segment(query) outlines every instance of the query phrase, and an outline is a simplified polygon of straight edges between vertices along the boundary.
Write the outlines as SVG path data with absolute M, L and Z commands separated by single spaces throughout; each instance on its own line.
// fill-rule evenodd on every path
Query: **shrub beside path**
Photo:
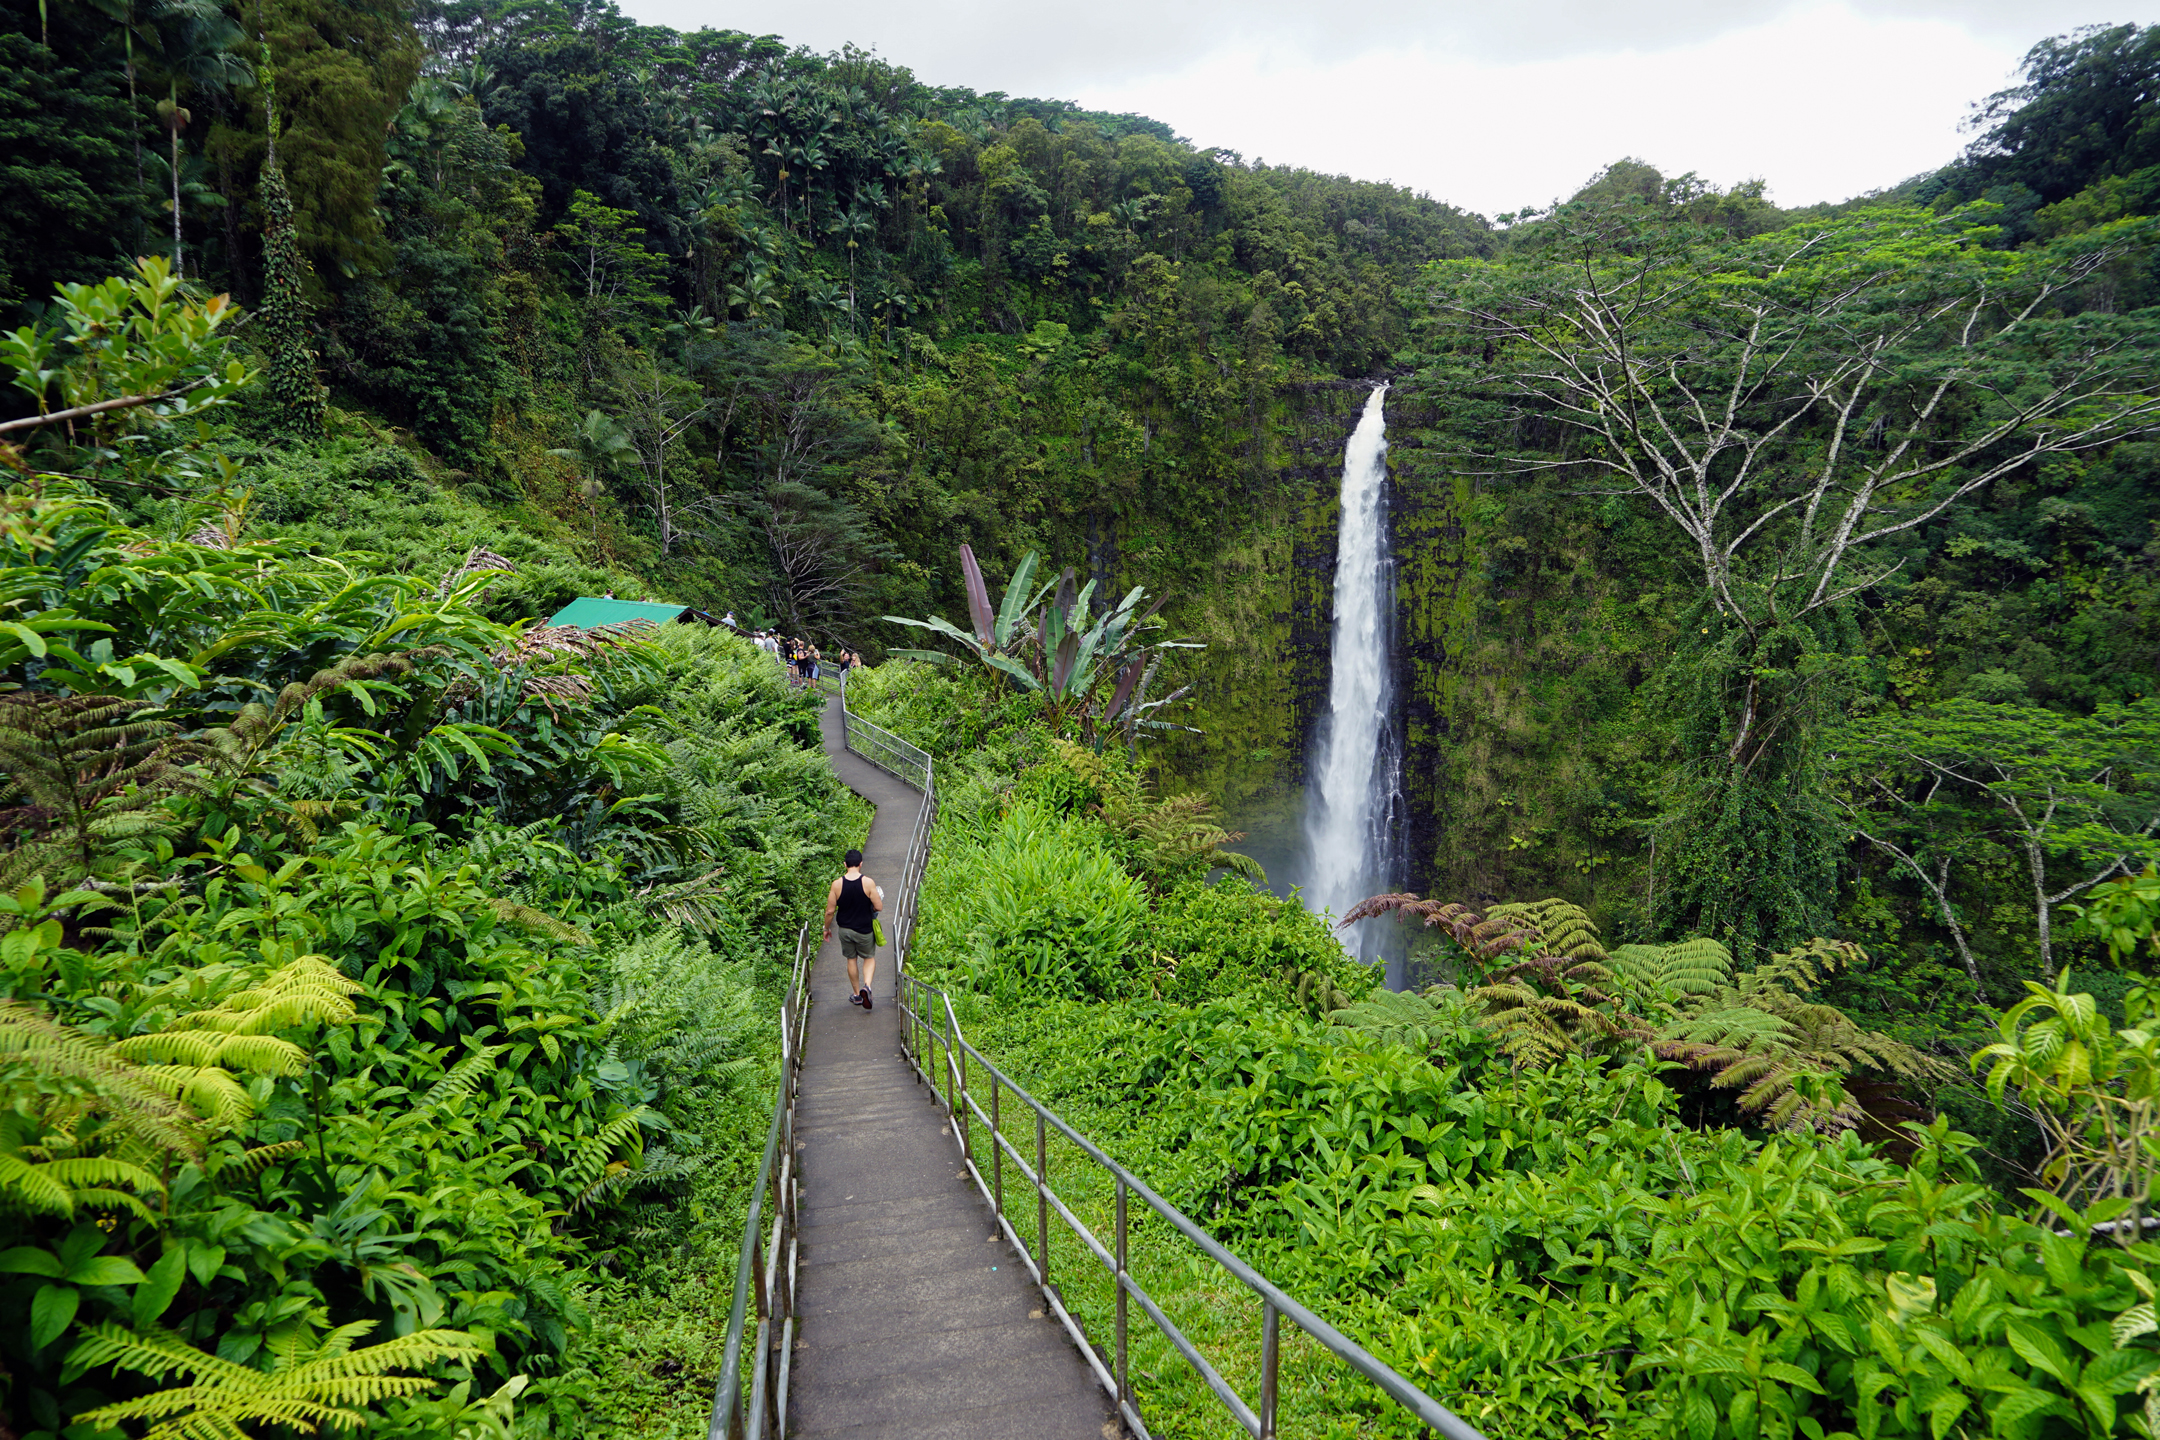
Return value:
M 870 1014 L 848 1004 L 846 973 L 835 939 L 825 941 L 815 963 L 796 1124 L 801 1175 L 798 1349 L 793 1358 L 788 1420 L 790 1435 L 931 1440 L 1112 1440 L 1122 1433 L 1088 1367 L 1045 1306 L 966 1175 L 940 1109 L 903 1059 L 890 955 L 881 957 Z M 842 781 L 878 808 L 864 850 L 866 872 L 886 886 L 898 883 L 921 798 L 917 791 L 847 751 L 836 704 L 821 719 L 825 747 Z

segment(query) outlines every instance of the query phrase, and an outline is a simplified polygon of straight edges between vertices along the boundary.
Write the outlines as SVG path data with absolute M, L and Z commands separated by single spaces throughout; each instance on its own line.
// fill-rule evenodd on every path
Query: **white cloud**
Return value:
M 1401 183 L 1489 215 L 1571 192 L 1606 162 L 1636 156 L 1671 174 L 1692 170 L 1721 185 L 1762 176 L 1780 203 L 1804 204 L 1885 186 L 1950 159 L 1965 142 L 1957 127 L 1970 102 L 2002 87 L 2018 53 L 1941 20 L 1865 18 L 1840 5 L 1826 4 L 1689 46 L 1497 64 L 1408 47 L 1320 65 L 1253 47 L 1220 51 L 1173 75 L 1080 90 L 1076 97 L 1090 107 L 1150 114 L 1204 145 L 1224 145 L 1254 157 Z
M 1092 108 L 1137 111 L 1165 121 L 1200 143 L 1368 178 L 1389 178 L 1487 213 L 1551 199 L 1623 154 L 1724 182 L 1762 175 L 1785 204 L 1843 198 L 1944 162 L 1965 142 L 1957 128 L 1970 103 L 2008 84 L 2019 56 L 2039 38 L 2112 17 L 2089 0 L 1669 0 L 1543 0 L 1529 4 L 1372 0 L 1342 8 L 1295 0 L 1104 0 L 1023 8 L 1004 0 L 922 0 L 904 7 L 864 0 L 793 0 L 783 8 L 744 0 L 625 0 L 625 10 L 646 22 L 770 32 L 823 51 L 850 42 L 874 49 L 933 83 L 1076 100 Z

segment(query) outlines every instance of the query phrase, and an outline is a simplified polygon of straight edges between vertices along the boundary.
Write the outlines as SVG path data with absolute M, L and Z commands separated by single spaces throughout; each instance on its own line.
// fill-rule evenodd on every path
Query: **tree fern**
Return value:
M 1518 1068 L 1546 1067 L 1566 1055 L 1600 1053 L 1617 1045 L 1649 1039 L 1650 1032 L 1639 1018 L 1619 1010 L 1594 982 L 1603 977 L 1603 968 L 1590 962 L 1574 965 L 1547 956 L 1543 962 L 1524 962 L 1512 967 L 1493 983 L 1471 989 L 1466 997 L 1482 1009 L 1481 1023 L 1494 1034 L 1501 1049 Z
M 1445 1014 L 1439 1001 L 1416 994 L 1376 988 L 1359 1001 L 1329 1012 L 1328 1023 L 1338 1029 L 1361 1033 L 1422 1052 L 1429 1051 L 1440 1036 Z
M 1420 920 L 1425 928 L 1439 930 L 1460 944 L 1475 961 L 1488 966 L 1508 955 L 1529 950 L 1540 934 L 1534 922 L 1522 913 L 1495 913 L 1488 918 L 1458 903 L 1431 901 L 1410 893 L 1390 893 L 1370 897 L 1356 904 L 1338 920 L 1338 928 L 1392 913 L 1404 921 Z
M 98 845 L 163 829 L 167 821 L 157 807 L 167 795 L 201 787 L 198 778 L 182 766 L 200 753 L 200 747 L 180 739 L 172 722 L 142 718 L 151 708 L 146 702 L 112 697 L 20 692 L 0 695 L 0 809 L 13 802 L 14 843 L 0 858 L 0 887 L 10 887 L 37 873 L 55 880 L 91 874 Z
M 1687 996 L 1711 995 L 1731 980 L 1735 966 L 1730 952 L 1717 940 L 1693 937 L 1667 946 L 1631 945 L 1618 947 L 1610 952 L 1609 963 L 1620 986 L 1647 1004 L 1671 1004 Z
M 1597 928 L 1586 911 L 1569 901 L 1554 897 L 1535 901 L 1508 903 L 1493 906 L 1485 913 L 1488 921 L 1524 921 L 1536 930 L 1536 948 L 1544 953 L 1579 961 L 1604 962 L 1606 955 Z
M 458 1330 L 426 1329 L 356 1350 L 353 1343 L 376 1327 L 374 1321 L 358 1321 L 331 1331 L 318 1345 L 297 1322 L 272 1333 L 268 1345 L 269 1369 L 259 1371 L 200 1351 L 165 1329 L 130 1330 L 109 1322 L 93 1327 L 68 1356 L 69 1369 L 78 1373 L 107 1365 L 161 1382 L 176 1374 L 190 1382 L 89 1412 L 78 1421 L 105 1429 L 128 1421 L 148 1422 L 141 1440 L 249 1440 L 248 1426 L 281 1426 L 312 1434 L 326 1425 L 349 1429 L 367 1426 L 371 1408 L 384 1400 L 425 1391 L 435 1383 L 425 1377 L 393 1374 L 453 1361 L 471 1362 L 485 1353 L 472 1336 Z
M 1893 1081 L 1952 1078 L 1955 1070 L 1890 1037 L 1862 1029 L 1838 1008 L 1807 998 L 1832 972 L 1866 958 L 1852 943 L 1817 939 L 1706 988 L 1680 992 L 1654 1042 L 1656 1053 L 1706 1075 L 1711 1088 L 1735 1092 L 1739 1108 L 1771 1125 L 1791 1129 L 1848 1129 L 1863 1119 L 1862 1107 L 1841 1077 L 1872 1072 Z M 1683 954 L 1652 968 L 1661 979 L 1706 977 L 1723 956 L 1709 952 L 1714 942 L 1698 940 L 1667 948 L 1668 952 L 1697 947 L 1693 960 Z M 1879 1097 L 1885 1105 L 1896 1105 L 1895 1090 L 1884 1089 Z

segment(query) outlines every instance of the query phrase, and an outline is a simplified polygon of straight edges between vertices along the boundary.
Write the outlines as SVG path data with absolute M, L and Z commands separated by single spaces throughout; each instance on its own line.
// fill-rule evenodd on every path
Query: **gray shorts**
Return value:
M 843 958 L 875 958 L 876 946 L 873 935 L 837 927 L 837 933 Z

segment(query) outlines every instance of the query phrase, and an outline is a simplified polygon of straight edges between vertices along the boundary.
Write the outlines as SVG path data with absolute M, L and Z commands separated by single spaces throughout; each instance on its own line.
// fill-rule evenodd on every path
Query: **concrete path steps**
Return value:
M 967 1179 L 941 1110 L 902 1057 L 889 954 L 881 959 L 870 1014 L 848 1004 L 845 968 L 835 941 L 826 941 L 815 963 L 796 1121 L 802 1179 L 797 1290 L 799 1327 L 787 1415 L 790 1436 L 883 1440 L 1114 1440 L 1123 1433 L 1103 1392 L 996 1229 L 988 1207 Z M 878 807 L 865 850 L 865 871 L 887 885 L 898 884 L 921 796 L 893 777 L 846 751 L 838 704 L 829 704 L 822 721 L 825 746 L 843 782 Z

